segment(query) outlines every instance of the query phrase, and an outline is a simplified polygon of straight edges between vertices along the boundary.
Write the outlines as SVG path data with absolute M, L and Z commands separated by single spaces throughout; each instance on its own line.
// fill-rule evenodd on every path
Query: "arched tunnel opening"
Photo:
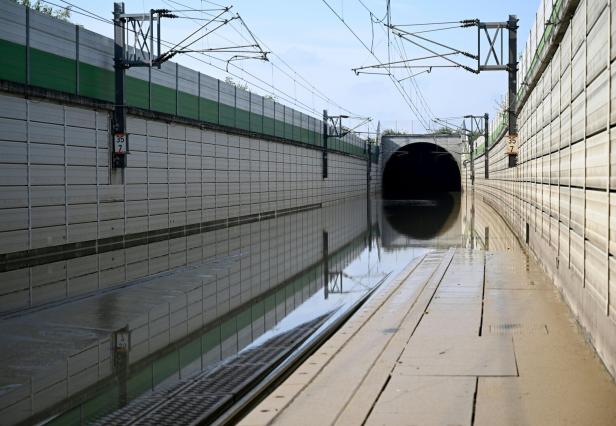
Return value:
M 382 183 L 382 194 L 384 199 L 395 200 L 401 200 L 423 198 L 431 198 L 440 194 L 451 192 L 459 192 L 461 188 L 461 177 L 457 162 L 449 152 L 436 144 L 420 142 L 407 145 L 394 152 L 385 165 Z

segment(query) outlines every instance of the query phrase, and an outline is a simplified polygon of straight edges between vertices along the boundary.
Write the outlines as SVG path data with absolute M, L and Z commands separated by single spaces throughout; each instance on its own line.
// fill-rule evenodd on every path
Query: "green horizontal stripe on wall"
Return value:
M 218 104 L 219 110 L 219 124 L 224 125 L 231 127 L 236 127 L 236 108 L 221 103 Z
M 76 93 L 76 61 L 36 49 L 30 48 L 30 81 L 32 85 L 49 89 L 70 93 Z
M 220 326 L 217 326 L 202 336 L 202 340 L 203 352 L 204 354 L 216 348 L 218 349 L 218 355 L 220 358 L 220 346 L 219 348 L 220 340 Z
M 220 328 L 221 330 L 221 342 L 223 342 L 229 338 L 236 335 L 237 330 L 236 325 L 236 317 L 234 317 L 222 323 Z
M 251 326 L 252 322 L 252 311 L 250 307 L 242 311 L 236 316 L 237 322 L 237 329 L 238 331 L 242 330 L 247 327 Z
M 178 115 L 194 119 L 199 119 L 199 97 L 178 90 Z
M 152 83 L 150 89 L 151 96 L 150 103 L 150 110 L 171 114 L 176 114 L 176 90 L 156 84 Z
M 239 108 L 236 108 L 236 127 L 245 130 L 250 130 L 250 113 L 247 111 L 243 110 Z
M 253 304 L 251 308 L 252 310 L 252 320 L 254 321 L 258 320 L 264 316 L 265 310 L 265 304 L 263 300 Z
M 149 86 L 148 81 L 138 79 L 130 76 L 125 76 L 125 98 L 127 105 L 140 108 L 149 109 Z
M 302 129 L 300 127 L 293 125 L 293 140 L 296 141 L 301 142 L 302 138 L 301 135 L 301 131 Z
M 293 127 L 291 124 L 285 123 L 284 128 L 284 137 L 288 139 L 293 140 Z
M 306 129 L 300 128 L 301 140 L 302 142 L 306 143 L 310 143 L 309 134 L 309 133 L 308 129 Z
M 275 294 L 271 294 L 271 295 L 265 298 L 264 301 L 264 310 L 266 314 L 275 310 L 276 304 L 276 298 Z
M 314 146 L 322 146 L 322 134 L 255 113 L 250 112 L 170 88 L 133 77 L 125 76 L 126 102 L 128 106 L 146 109 L 241 129 L 282 138 Z M 115 96 L 113 71 L 40 50 L 31 47 L 30 52 L 30 84 L 62 92 L 80 95 L 113 103 Z M 0 65 L 0 79 L 26 84 L 26 46 L 0 39 Z M 338 141 L 332 138 L 329 142 L 329 149 L 341 151 L 354 155 L 365 156 L 362 148 Z M 280 106 L 288 119 L 297 114 L 291 108 Z
M 263 133 L 263 126 L 264 118 L 262 115 L 250 112 L 250 131 L 258 133 Z
M 119 408 L 119 385 L 113 385 L 104 392 L 83 404 L 81 414 L 83 418 L 99 418 Z M 55 424 L 63 424 L 61 421 Z
M 279 137 L 284 138 L 286 125 L 284 122 L 278 120 L 274 120 L 275 128 L 275 136 Z
M 285 313 L 286 311 L 286 292 L 284 287 L 276 292 L 276 306 L 277 308 L 280 304 L 281 305 L 285 306 Z M 277 318 L 277 320 L 281 320 L 279 319 Z
M 152 388 L 152 368 L 144 368 L 128 378 L 127 383 L 127 394 L 129 401 L 137 397 Z
M 14 43 L 4 40 L 0 40 L 0 77 L 2 79 L 19 83 L 26 83 L 26 50 L 25 46 Z
M 81 62 L 79 64 L 79 94 L 83 96 L 105 100 L 110 102 L 114 101 L 114 73 L 115 72 L 108 70 L 85 63 Z
M 187 344 L 179 348 L 179 354 L 180 368 L 184 368 L 193 362 L 201 357 L 202 353 L 201 345 L 201 341 L 200 337 L 196 337 Z
M 267 117 L 263 116 L 263 133 L 269 135 L 275 135 L 275 120 L 269 117 Z
M 155 385 L 160 383 L 172 375 L 178 370 L 179 360 L 179 353 L 176 351 L 174 351 L 169 353 L 154 361 L 152 369 L 153 371 L 153 384 Z
M 217 124 L 219 123 L 219 119 L 218 102 L 209 99 L 203 98 L 199 98 L 200 105 L 199 114 L 199 119 L 206 122 Z

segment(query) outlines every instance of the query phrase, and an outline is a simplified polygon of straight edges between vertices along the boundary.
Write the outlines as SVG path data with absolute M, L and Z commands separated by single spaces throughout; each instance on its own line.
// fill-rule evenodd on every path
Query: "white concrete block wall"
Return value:
M 121 242 L 132 235 L 168 229 L 322 203 L 330 203 L 343 198 L 366 195 L 366 160 L 329 153 L 329 179 L 322 180 L 321 151 L 295 145 L 255 139 L 187 126 L 129 117 L 130 152 L 127 156 L 128 167 L 123 170 L 110 170 L 109 113 L 0 94 L 0 118 L 4 132 L 0 137 L 0 256 L 37 249 L 47 249 L 70 243 Z M 3 311 L 38 305 L 53 300 L 57 300 L 88 290 L 116 285 L 129 278 L 121 274 L 105 274 L 99 283 L 88 282 L 85 277 L 77 290 L 69 288 L 63 279 L 48 278 L 41 282 L 12 272 L 1 273 L 0 295 Z M 149 274 L 167 268 L 166 264 L 155 263 L 157 269 L 147 268 Z M 49 270 L 54 265 L 40 265 L 39 269 Z
M 90 282 L 100 280 L 107 274 L 137 278 L 152 265 L 179 266 L 189 263 L 198 270 L 183 269 L 172 275 L 153 277 L 141 285 L 147 287 L 146 295 L 158 295 L 159 303 L 140 313 L 135 310 L 131 317 L 109 318 L 108 328 L 112 330 L 127 327 L 131 335 L 130 363 L 134 363 L 203 327 L 227 319 L 232 312 L 248 308 L 255 299 L 284 285 L 322 260 L 322 230 L 329 231 L 329 253 L 333 255 L 347 245 L 346 254 L 330 260 L 331 270 L 343 270 L 364 248 L 364 234 L 367 225 L 366 200 L 354 199 L 336 203 L 326 207 L 190 236 L 102 254 L 70 263 L 66 268 L 71 271 L 70 275 L 85 274 Z M 99 341 L 75 350 L 65 361 L 54 367 L 54 374 L 44 373 L 35 375 L 23 386 L 14 388 L 0 397 L 0 414 L 11 423 L 24 419 L 34 413 L 54 405 L 111 374 L 111 342 L 109 336 L 100 329 L 97 333 Z M 308 277 L 311 291 L 295 292 L 277 305 L 275 317 L 261 323 L 240 329 L 218 345 L 218 354 L 205 360 L 206 366 L 225 355 L 232 355 L 261 334 L 266 325 L 271 327 L 323 286 L 323 272 L 319 269 Z M 137 286 L 123 289 L 123 303 L 144 298 L 144 289 Z M 56 280 L 63 279 L 63 267 L 47 269 L 47 276 L 53 275 Z M 112 293 L 102 305 L 111 306 L 116 302 Z M 66 279 L 71 288 L 75 283 L 74 279 Z M 214 260 L 223 261 L 223 265 L 215 265 Z M 208 277 L 197 279 L 202 273 Z
M 615 165 L 613 144 L 616 121 L 616 85 L 615 74 L 616 44 L 612 41 L 616 30 L 616 7 L 604 0 L 583 0 L 579 4 L 555 53 L 519 114 L 519 150 L 518 167 L 507 168 L 504 141 L 500 141 L 490 152 L 490 180 L 483 180 L 483 157 L 478 158 L 476 163 L 477 189 L 511 224 L 524 242 L 528 225 L 529 246 L 555 280 L 609 370 L 616 376 L 616 231 Z

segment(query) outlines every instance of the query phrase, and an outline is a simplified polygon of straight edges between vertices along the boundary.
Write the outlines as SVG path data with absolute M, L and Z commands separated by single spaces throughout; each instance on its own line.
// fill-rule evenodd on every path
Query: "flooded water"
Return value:
M 31 413 L 54 424 L 87 423 L 119 408 L 138 396 L 200 372 L 272 337 L 324 315 L 340 315 L 374 287 L 394 277 L 414 258 L 434 249 L 455 247 L 510 249 L 516 241 L 498 215 L 469 192 L 434 195 L 417 200 L 351 199 L 331 205 L 243 223 L 234 224 L 207 232 L 64 261 L 69 267 L 76 262 L 86 264 L 95 258 L 96 269 L 87 276 L 98 285 L 91 293 L 61 300 L 30 311 L 5 315 L 0 338 L 6 350 L 0 357 L 4 371 L 0 376 L 14 378 L 5 382 L 0 398 L 13 393 L 14 389 L 27 388 L 40 410 Z M 126 351 L 117 357 L 117 341 L 128 335 Z M 52 273 L 38 265 L 27 268 L 29 274 Z M 54 284 L 69 287 L 80 280 L 68 277 Z M 111 276 L 113 285 L 101 286 Z

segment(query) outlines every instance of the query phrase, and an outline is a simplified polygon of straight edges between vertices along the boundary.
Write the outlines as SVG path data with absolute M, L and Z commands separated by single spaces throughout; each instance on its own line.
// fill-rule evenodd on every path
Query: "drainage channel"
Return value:
M 332 314 L 330 318 L 296 350 L 252 389 L 248 390 L 244 396 L 238 400 L 217 419 L 210 424 L 217 425 L 227 425 L 236 423 L 278 386 L 337 331 L 389 277 L 392 271 L 384 276 L 367 292 L 347 309 L 342 312 Z M 206 422 L 199 422 L 193 424 L 206 424 Z
M 98 420 L 94 425 L 142 425 L 147 424 L 168 425 L 189 424 L 197 422 L 209 423 L 218 417 L 240 397 L 257 383 L 323 324 L 331 314 L 327 314 L 314 319 L 296 328 L 273 337 L 260 346 L 246 350 L 224 363 L 186 379 L 141 396 L 122 408 Z
M 98 420 L 93 424 L 100 426 L 119 425 L 169 425 L 188 424 L 192 425 L 205 424 L 229 424 L 238 421 L 244 414 L 277 386 L 342 325 L 387 278 L 389 274 L 384 277 L 369 291 L 349 307 L 341 312 L 333 311 L 273 337 L 256 347 L 247 349 L 226 362 L 193 376 L 137 398 L 124 407 Z

